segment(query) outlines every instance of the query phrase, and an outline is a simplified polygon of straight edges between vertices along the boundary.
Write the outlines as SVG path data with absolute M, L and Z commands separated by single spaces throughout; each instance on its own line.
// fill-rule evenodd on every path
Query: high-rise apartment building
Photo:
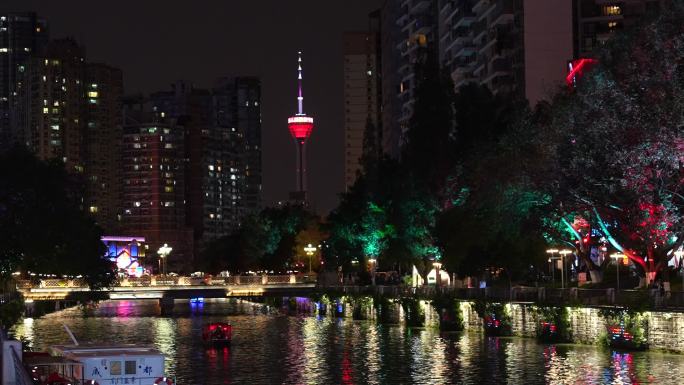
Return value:
M 193 240 L 192 229 L 186 225 L 185 167 L 184 128 L 174 119 L 159 116 L 148 109 L 148 103 L 141 99 L 125 102 L 122 157 L 123 173 L 123 206 L 124 210 L 122 224 L 125 233 L 143 236 L 153 251 L 166 244 L 173 249 L 166 262 L 169 269 L 179 271 L 187 270 L 192 260 L 193 250 Z
M 415 82 L 415 65 L 425 54 L 436 53 L 443 71 L 451 75 L 456 90 L 466 84 L 472 83 L 488 87 L 493 93 L 526 100 L 533 106 L 542 100 L 547 99 L 561 87 L 568 72 L 569 64 L 574 59 L 587 57 L 616 31 L 632 26 L 645 15 L 662 7 L 663 0 L 386 0 L 380 10 L 381 15 L 382 101 L 383 151 L 389 155 L 397 158 L 413 110 Z
M 259 210 L 261 199 L 261 145 L 260 82 L 258 78 L 250 77 L 221 78 L 211 90 L 197 89 L 185 82 L 176 82 L 170 91 L 157 92 L 151 95 L 152 108 L 156 117 L 162 119 L 173 119 L 183 130 L 184 142 L 186 222 L 193 232 L 196 254 L 205 243 L 228 234 L 239 226 L 245 214 Z
M 122 217 L 123 203 L 122 168 L 122 141 L 123 137 L 122 120 L 123 76 L 121 70 L 102 64 L 86 64 L 85 93 L 85 132 L 84 136 L 85 150 L 86 206 L 97 222 L 104 229 L 106 234 L 114 234 L 118 233 Z
M 523 5 L 521 0 L 440 0 L 439 18 L 440 22 L 440 63 L 451 75 L 456 89 L 468 83 L 475 83 L 486 86 L 494 93 L 504 93 L 519 96 L 524 94 L 524 56 L 523 33 Z
M 399 98 L 401 91 L 399 72 L 399 68 L 404 65 L 400 51 L 397 46 L 401 40 L 401 30 L 397 24 L 402 5 L 397 1 L 385 0 L 379 11 L 379 32 L 380 70 L 381 110 L 382 132 L 381 146 L 383 153 L 395 158 L 399 157 L 402 131 L 399 122 L 402 107 Z
M 40 159 L 62 159 L 68 173 L 82 173 L 84 169 L 85 154 L 84 131 L 86 117 L 84 100 L 85 90 L 85 50 L 72 39 L 60 39 L 49 42 L 43 53 L 33 57 L 31 67 L 33 82 L 31 96 L 31 145 Z
M 212 108 L 214 120 L 213 126 L 221 128 L 221 137 L 233 138 L 232 143 L 235 143 L 235 149 L 230 151 L 238 153 L 242 159 L 242 165 L 235 173 L 231 172 L 231 186 L 237 186 L 242 181 L 240 204 L 241 210 L 240 220 L 245 214 L 257 212 L 261 209 L 262 172 L 261 121 L 261 80 L 257 77 L 244 76 L 219 79 L 212 91 L 213 101 Z M 242 143 L 238 144 L 238 138 Z
M 400 40 L 387 49 L 398 49 L 400 56 L 397 78 L 399 82 L 398 98 L 401 106 L 401 113 L 398 119 L 398 123 L 402 137 L 408 128 L 409 121 L 412 115 L 415 101 L 415 90 L 417 86 L 417 81 L 415 77 L 415 67 L 417 63 L 423 61 L 426 55 L 437 55 L 438 51 L 436 45 L 438 33 L 437 1 L 419 0 L 402 0 L 396 23 L 399 29 Z
M 38 17 L 35 13 L 26 12 L 24 13 L 0 13 L 0 150 L 5 149 L 15 143 L 30 144 L 31 138 L 30 122 L 31 118 L 31 56 L 41 53 L 48 40 L 48 29 L 46 21 Z
M 379 33 L 368 31 L 370 32 L 349 32 L 344 34 L 344 88 L 345 110 L 345 188 L 349 188 L 355 182 L 357 174 L 361 167 L 360 160 L 364 151 L 364 135 L 368 127 L 374 129 L 373 138 L 376 142 L 380 140 L 379 135 L 381 121 L 378 108 L 379 102 L 379 76 L 380 70 L 378 52 Z M 378 147 L 377 143 L 372 147 Z

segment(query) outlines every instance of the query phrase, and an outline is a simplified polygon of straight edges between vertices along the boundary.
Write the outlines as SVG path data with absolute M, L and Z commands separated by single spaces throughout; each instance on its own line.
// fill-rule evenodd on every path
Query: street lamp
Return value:
M 613 253 L 612 255 L 611 253 L 611 258 L 615 259 L 616 265 L 617 280 L 616 283 L 616 294 L 619 293 L 620 284 L 619 283 L 619 268 L 620 262 L 619 264 L 620 259 L 624 259 L 626 257 L 624 254 L 620 253 Z
M 166 259 L 173 249 L 168 244 L 164 243 L 164 245 L 159 248 L 157 252 L 160 258 L 160 260 L 162 267 L 162 273 L 165 277 L 166 273 L 166 263 L 165 259 Z
M 305 253 L 309 256 L 309 273 L 313 272 L 312 271 L 311 262 L 313 254 L 317 251 L 317 247 L 314 247 L 310 242 L 304 249 Z
M 550 263 L 552 272 L 552 282 L 555 286 L 555 266 L 553 266 L 553 261 L 557 258 L 554 258 L 553 254 L 558 253 L 558 249 L 547 249 L 546 252 L 547 253 L 551 255 L 552 256 L 548 259 Z
M 561 271 L 562 275 L 562 288 L 566 287 L 565 286 L 565 274 L 564 270 L 565 266 L 565 262 L 564 259 L 566 255 L 572 253 L 572 251 L 571 250 L 563 249 L 565 250 L 560 250 L 559 253 L 561 256 L 562 267 Z

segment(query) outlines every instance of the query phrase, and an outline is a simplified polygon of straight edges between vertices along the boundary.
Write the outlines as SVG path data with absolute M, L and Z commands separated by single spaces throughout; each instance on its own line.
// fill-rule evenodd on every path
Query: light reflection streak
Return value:
M 369 384 L 380 384 L 379 375 L 381 360 L 382 362 L 380 347 L 380 339 L 377 325 L 370 324 L 370 322 L 364 325 L 365 332 L 367 333 L 365 337 L 365 347 L 364 347 L 366 358 L 366 362 L 365 362 L 367 374 L 367 380 Z M 363 336 L 358 336 L 363 340 Z

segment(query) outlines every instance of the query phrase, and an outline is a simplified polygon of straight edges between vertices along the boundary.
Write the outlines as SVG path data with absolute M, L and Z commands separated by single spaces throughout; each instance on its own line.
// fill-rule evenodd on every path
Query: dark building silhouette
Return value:
M 30 123 L 31 117 L 31 91 L 32 83 L 31 58 L 36 54 L 41 53 L 48 41 L 49 36 L 47 22 L 31 12 L 22 13 L 0 13 L 0 150 L 5 149 L 15 143 L 30 145 L 31 139 Z
M 61 159 L 64 163 L 68 173 L 82 175 L 85 167 L 85 153 L 84 128 L 86 123 L 85 92 L 85 49 L 72 39 L 51 40 L 42 54 L 35 55 L 32 59 L 31 71 L 33 80 L 30 105 L 31 115 L 31 145 L 40 159 Z
M 86 64 L 85 98 L 86 96 L 85 148 L 86 207 L 107 234 L 119 234 L 123 210 L 122 155 L 122 142 L 123 138 L 122 117 L 123 77 L 121 70 L 102 64 Z

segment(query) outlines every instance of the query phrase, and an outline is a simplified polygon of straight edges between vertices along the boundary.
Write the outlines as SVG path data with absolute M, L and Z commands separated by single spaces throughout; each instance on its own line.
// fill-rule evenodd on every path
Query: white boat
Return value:
M 165 357 L 160 351 L 151 347 L 143 347 L 135 345 L 100 345 L 78 344 L 74 338 L 75 345 L 57 345 L 49 347 L 46 353 L 24 353 L 23 361 L 31 376 L 34 384 L 47 385 L 117 385 L 121 384 L 140 385 L 151 385 L 156 384 L 175 385 L 175 379 L 165 376 Z

